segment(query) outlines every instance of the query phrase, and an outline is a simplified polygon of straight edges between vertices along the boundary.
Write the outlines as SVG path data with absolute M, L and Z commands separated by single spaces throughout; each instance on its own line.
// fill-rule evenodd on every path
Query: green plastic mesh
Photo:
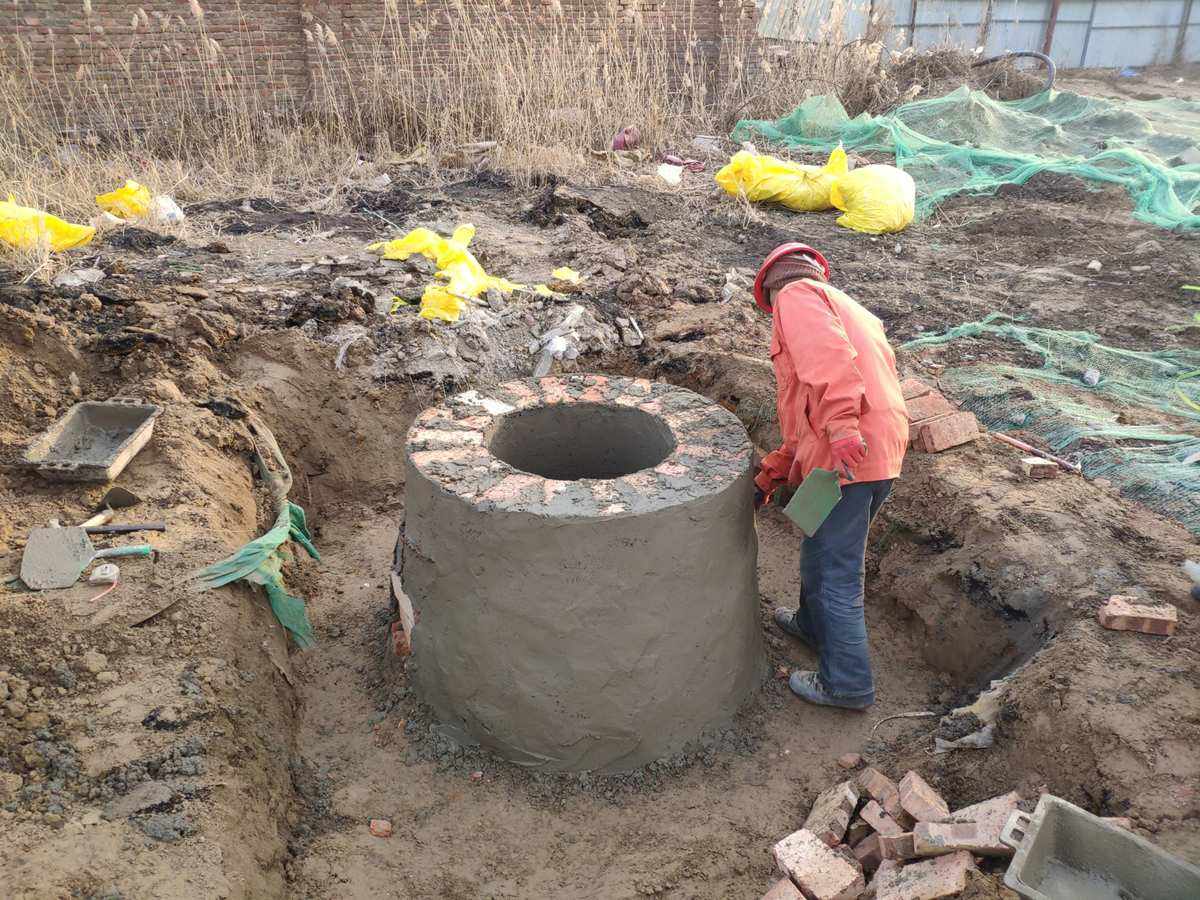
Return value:
M 1022 184 L 1041 172 L 1063 173 L 1094 181 L 1123 185 L 1133 199 L 1135 218 L 1166 228 L 1187 229 L 1200 228 L 1200 157 L 1195 149 L 1200 138 L 1200 103 L 1173 98 L 1148 101 L 1103 99 L 1062 91 L 1048 91 L 1017 101 L 998 101 L 965 86 L 945 96 L 907 103 L 886 115 L 849 117 L 835 96 L 810 97 L 790 115 L 775 122 L 744 120 L 734 128 L 733 139 L 740 141 L 761 137 L 788 147 L 828 151 L 841 142 L 848 150 L 889 152 L 895 155 L 896 165 L 912 174 L 917 186 L 917 217 L 927 216 L 941 201 L 955 194 L 992 194 L 1004 184 Z
M 1102 345 L 1095 334 L 1028 327 L 998 313 L 979 322 L 967 323 L 941 334 L 923 336 L 902 345 L 908 351 L 970 338 L 1015 342 L 1037 359 L 1035 364 L 985 363 L 947 368 L 939 380 L 942 387 L 990 428 L 999 431 L 1021 430 L 1040 437 L 1051 450 L 1080 463 L 1086 477 L 1106 477 L 1125 495 L 1185 524 L 1194 534 L 1200 534 L 1200 439 L 1193 432 L 1200 430 L 1200 350 L 1138 352 Z M 1092 386 L 1084 378 L 1089 375 L 1100 379 Z

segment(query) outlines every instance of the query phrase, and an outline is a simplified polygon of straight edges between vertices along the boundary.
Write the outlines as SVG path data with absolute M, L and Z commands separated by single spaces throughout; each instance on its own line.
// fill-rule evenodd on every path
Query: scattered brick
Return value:
M 974 414 L 969 412 L 958 412 L 950 415 L 943 416 L 928 422 L 918 423 L 918 447 L 926 452 L 940 452 L 976 439 L 979 434 L 978 422 Z
M 855 818 L 851 823 L 846 834 L 845 841 L 852 848 L 875 831 L 862 818 Z
M 897 836 L 890 836 L 880 835 L 880 845 L 882 856 L 886 859 L 898 861 L 910 860 L 916 858 L 914 836 L 911 831 Z
M 940 393 L 932 391 L 924 395 L 906 399 L 907 416 L 910 423 L 917 423 L 955 411 L 955 407 Z
M 877 900 L 878 892 L 882 886 L 888 884 L 897 876 L 900 866 L 895 860 L 884 859 L 881 863 L 873 878 L 859 900 Z
M 966 890 L 969 872 L 975 868 L 971 853 L 958 852 L 950 855 L 937 857 L 889 872 L 886 882 L 879 884 L 875 900 L 937 900 L 956 896 Z
M 921 857 L 937 856 L 963 850 L 981 855 L 996 856 L 1012 855 L 1012 851 L 1002 845 L 995 846 L 990 843 L 988 837 L 978 824 L 973 822 L 955 823 L 941 823 L 921 822 L 916 825 L 913 832 L 915 853 Z
M 853 848 L 853 852 L 864 872 L 869 873 L 874 872 L 879 866 L 883 859 L 879 834 L 872 834 L 860 842 Z
M 411 637 L 415 623 L 415 613 L 411 601 L 403 589 L 401 580 L 399 575 L 393 572 L 391 576 L 392 589 L 397 603 L 397 613 L 398 617 L 391 626 L 393 653 L 398 656 L 407 657 L 411 652 Z
M 808 900 L 852 900 L 859 897 L 865 887 L 865 879 L 858 863 L 849 852 L 839 852 L 831 848 L 813 832 L 802 829 L 777 842 L 772 850 L 779 871 L 793 881 Z
M 816 835 L 829 847 L 833 847 L 842 842 L 860 798 L 860 790 L 853 781 L 845 781 L 830 788 L 817 797 L 809 814 L 803 825 L 804 829 Z
M 901 827 L 898 823 L 881 808 L 877 801 L 871 800 L 863 808 L 860 813 L 861 818 L 877 832 L 886 836 L 893 837 L 904 833 L 905 829 Z
M 899 823 L 906 830 L 910 830 L 913 823 L 901 806 L 898 787 L 895 782 L 874 768 L 867 768 L 858 776 L 858 784 L 864 794 L 879 804 L 885 812 Z
M 949 817 L 949 809 L 943 798 L 915 771 L 909 771 L 898 785 L 901 807 L 918 822 L 943 822 Z
M 1021 458 L 1020 463 L 1022 473 L 1027 477 L 1033 479 L 1043 479 L 1057 477 L 1060 470 L 1059 464 L 1034 456 Z
M 765 895 L 760 900 L 803 900 L 803 896 L 801 892 L 789 878 L 785 877 L 777 881 Z
M 1176 606 L 1169 604 L 1154 606 L 1140 603 L 1139 598 L 1124 596 L 1112 596 L 1098 612 L 1098 618 L 1101 625 L 1107 629 L 1133 631 L 1147 634 L 1167 636 L 1173 634 L 1176 628 L 1178 616 Z
M 900 383 L 900 387 L 903 398 L 906 402 L 930 393 L 934 389 L 921 380 L 914 378 L 907 378 Z
M 847 753 L 838 758 L 837 763 L 842 769 L 851 770 L 857 768 L 862 765 L 863 761 L 862 756 L 856 753 Z
M 1013 850 L 1000 842 L 1000 835 L 1011 814 L 1016 811 L 1021 798 L 1017 792 L 1011 792 L 952 812 L 948 820 L 955 823 L 972 822 L 978 827 L 981 839 L 990 850 L 977 851 L 982 855 L 1006 857 L 1012 855 Z

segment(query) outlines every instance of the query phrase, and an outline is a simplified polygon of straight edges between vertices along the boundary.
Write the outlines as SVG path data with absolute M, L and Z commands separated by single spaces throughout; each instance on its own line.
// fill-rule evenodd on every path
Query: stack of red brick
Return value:
M 942 797 L 913 770 L 897 784 L 876 769 L 868 768 L 855 780 L 842 782 L 818 796 L 802 828 L 778 842 L 772 852 L 782 877 L 762 900 L 853 900 L 867 897 L 876 900 L 930 900 L 956 896 L 966 889 L 970 873 L 977 870 L 976 857 L 1010 857 L 1013 851 L 1000 842 L 1001 831 L 1021 798 L 1014 792 L 951 812 Z
M 910 429 L 910 443 L 913 448 L 927 452 L 939 452 L 975 439 L 980 433 L 977 419 L 973 413 L 960 411 L 939 392 L 918 379 L 910 378 L 900 383 L 906 406 Z

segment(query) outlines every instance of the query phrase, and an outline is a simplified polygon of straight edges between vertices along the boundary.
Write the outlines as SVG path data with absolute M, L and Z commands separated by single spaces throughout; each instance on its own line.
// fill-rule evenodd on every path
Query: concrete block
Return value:
M 875 900 L 935 900 L 957 896 L 966 890 L 970 871 L 975 869 L 971 853 L 958 852 L 950 855 L 942 856 L 912 864 L 890 872 L 886 882 L 879 885 Z
M 940 452 L 976 439 L 979 434 L 978 421 L 972 412 L 956 412 L 916 426 L 919 432 L 919 447 L 926 452 Z
M 981 841 L 991 850 L 975 851 L 983 855 L 1005 857 L 1012 856 L 1012 850 L 1000 842 L 1000 834 L 1012 813 L 1017 810 L 1021 798 L 1017 792 L 1012 792 L 952 812 L 947 821 L 955 823 L 973 823 L 978 827 Z
M 898 861 L 903 861 L 916 858 L 914 835 L 911 831 L 897 836 L 890 836 L 880 835 L 880 847 L 883 858 Z
M 854 781 L 845 781 L 833 786 L 817 797 L 809 814 L 803 825 L 804 829 L 816 834 L 828 847 L 833 847 L 842 842 L 860 798 L 860 789 Z
M 861 818 L 875 831 L 883 835 L 893 837 L 904 833 L 905 829 L 901 828 L 899 824 L 881 808 L 877 801 L 871 800 L 865 805 L 860 813 Z
M 906 399 L 906 406 L 907 416 L 910 423 L 916 423 L 952 412 L 957 409 L 940 393 L 932 391 L 924 395 Z
M 943 798 L 915 771 L 909 771 L 898 785 L 901 807 L 918 822 L 943 822 L 949 817 L 949 809 Z
M 801 829 L 778 842 L 773 848 L 773 855 L 780 873 L 792 879 L 807 900 L 856 900 L 865 887 L 865 879 L 858 863 L 848 851 L 840 852 L 829 847 L 820 837 L 805 829 Z
M 934 389 L 930 386 L 917 378 L 907 378 L 900 383 L 900 387 L 903 398 L 906 402 L 928 394 Z
M 910 830 L 913 823 L 901 806 L 898 787 L 895 782 L 874 768 L 867 768 L 859 775 L 858 784 L 865 795 L 878 803 L 882 809 L 906 830 Z
M 803 900 L 803 895 L 790 878 L 786 877 L 777 881 L 765 895 L 760 900 Z
M 1060 466 L 1052 461 L 1033 456 L 1020 459 L 1021 472 L 1027 477 L 1033 479 L 1041 479 L 1057 477 L 1060 471 Z
M 854 855 L 865 873 L 874 872 L 879 866 L 883 859 L 879 834 L 872 834 L 857 844 L 853 849 Z
M 1170 604 L 1148 605 L 1141 602 L 1139 598 L 1119 595 L 1110 598 L 1099 610 L 1098 617 L 1100 624 L 1107 629 L 1134 631 L 1147 634 L 1168 636 L 1174 633 L 1177 625 L 1178 616 L 1176 607 Z

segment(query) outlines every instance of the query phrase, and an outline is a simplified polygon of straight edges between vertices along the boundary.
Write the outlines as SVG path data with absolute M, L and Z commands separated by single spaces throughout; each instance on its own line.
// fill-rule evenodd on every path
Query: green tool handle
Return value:
M 154 552 L 154 548 L 146 544 L 123 547 L 119 547 L 104 549 L 96 551 L 94 559 L 121 557 L 151 557 Z

